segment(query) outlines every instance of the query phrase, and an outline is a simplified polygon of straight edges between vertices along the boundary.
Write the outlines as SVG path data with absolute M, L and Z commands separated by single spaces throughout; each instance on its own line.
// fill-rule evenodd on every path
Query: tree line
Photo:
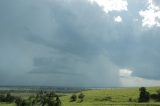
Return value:
M 35 95 L 37 96 L 30 96 L 26 99 L 25 99 L 21 97 L 12 96 L 10 93 L 8 93 L 5 95 L 0 95 L 0 102 L 12 103 L 15 102 L 16 106 L 38 106 L 36 105 L 41 106 L 61 106 L 61 100 L 60 100 L 58 95 L 54 92 L 46 92 L 40 91 L 40 92 Z

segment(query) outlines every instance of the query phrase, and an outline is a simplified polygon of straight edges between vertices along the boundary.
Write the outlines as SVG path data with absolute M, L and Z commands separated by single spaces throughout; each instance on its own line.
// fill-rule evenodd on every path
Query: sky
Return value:
M 160 84 L 160 39 L 160 0 L 0 0 L 0 85 L 30 85 L 76 87 L 122 87 L 145 86 L 159 86 Z

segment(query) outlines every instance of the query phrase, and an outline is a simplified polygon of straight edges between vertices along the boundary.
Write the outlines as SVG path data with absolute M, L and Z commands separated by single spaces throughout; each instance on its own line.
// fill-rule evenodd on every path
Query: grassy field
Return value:
M 69 95 L 61 97 L 62 102 L 63 100 L 63 105 L 66 106 L 106 106 L 110 105 L 117 106 L 143 106 L 141 105 L 145 106 L 149 105 L 151 106 L 151 104 L 155 105 L 160 106 L 160 103 L 156 102 L 152 100 L 149 103 L 145 104 L 138 104 L 136 103 L 139 93 L 139 89 L 137 88 L 116 88 L 114 89 L 110 89 L 96 90 L 92 90 L 84 91 L 82 92 L 86 95 L 85 96 L 84 102 L 80 103 L 74 102 L 69 102 L 69 97 L 72 95 Z M 147 88 L 150 93 L 155 93 L 159 88 L 157 87 L 153 87 L 155 88 Z M 129 98 L 132 99 L 132 102 L 129 102 Z
M 80 103 L 78 101 L 74 102 L 70 102 L 70 96 L 73 94 L 63 94 L 65 95 L 60 97 L 60 98 L 62 102 L 62 106 L 160 106 L 160 103 L 158 102 L 153 101 L 155 100 L 150 100 L 150 102 L 148 103 L 143 103 L 139 104 L 136 102 L 139 94 L 139 89 L 137 88 L 116 88 L 112 89 L 103 89 L 82 91 L 85 96 L 84 101 Z M 148 90 L 152 95 L 152 93 L 156 93 L 156 91 L 160 88 L 158 87 L 155 87 L 151 88 L 147 88 L 147 92 Z M 0 104 L 0 106 L 16 106 L 13 104 Z M 19 94 L 20 95 L 25 98 L 27 98 L 28 95 L 26 94 Z M 18 94 L 14 94 L 14 95 L 18 95 Z M 78 92 L 77 95 L 79 94 Z M 29 95 L 31 95 L 30 93 Z M 129 100 L 130 98 L 130 102 Z

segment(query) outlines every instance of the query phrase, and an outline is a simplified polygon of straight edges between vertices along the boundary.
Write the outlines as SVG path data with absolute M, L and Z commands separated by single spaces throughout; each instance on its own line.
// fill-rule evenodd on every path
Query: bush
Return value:
M 82 93 L 81 92 L 78 96 L 78 97 L 80 100 L 80 102 L 83 102 L 85 95 Z
M 151 94 L 150 97 L 155 100 L 158 101 L 160 101 L 160 88 L 158 91 L 157 89 L 157 94 Z
M 5 96 L 4 95 L 0 95 L 0 102 L 5 102 Z
M 0 102 L 8 102 L 9 103 L 14 102 L 15 98 L 13 95 L 12 97 L 10 93 L 7 93 L 5 97 L 5 95 L 0 95 Z
M 43 106 L 61 106 L 61 102 L 58 96 L 58 94 L 57 96 L 55 92 L 49 92 L 51 93 L 47 93 L 40 96 L 36 96 L 35 100 L 36 99 L 35 101 L 37 102 L 33 104 L 41 104 Z
M 31 106 L 30 102 L 26 100 L 23 100 L 21 105 L 19 106 Z
M 12 103 L 10 102 L 14 102 L 15 98 L 13 95 L 12 97 L 10 93 L 7 93 L 5 100 L 5 102 Z
M 77 97 L 76 94 L 73 94 L 70 98 L 70 102 L 74 102 L 77 101 Z
M 61 102 L 58 96 L 57 95 L 56 100 L 55 106 L 61 106 Z
M 158 89 L 157 91 L 157 95 L 158 93 L 160 96 L 160 89 Z
M 141 87 L 139 90 L 140 92 L 138 102 L 149 102 L 150 98 L 150 96 L 149 92 L 147 92 L 145 87 Z
M 37 94 L 37 96 L 31 96 L 27 99 L 23 99 L 19 97 L 16 98 L 15 102 L 16 106 L 61 106 L 61 102 L 59 98 L 55 93 L 51 92 L 46 94 L 40 94 L 42 95 Z
M 133 102 L 132 98 L 129 98 L 128 102 Z
M 19 97 L 17 97 L 15 101 L 16 106 L 21 106 L 22 104 L 22 99 Z

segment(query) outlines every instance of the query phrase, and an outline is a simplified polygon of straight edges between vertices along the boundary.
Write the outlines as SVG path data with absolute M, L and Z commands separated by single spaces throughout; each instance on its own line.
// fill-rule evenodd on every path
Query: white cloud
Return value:
M 123 86 L 127 87 L 131 87 L 138 86 L 138 87 L 145 86 L 159 86 L 160 84 L 160 80 L 155 80 L 147 79 L 135 76 L 132 76 L 133 71 L 129 69 L 120 69 L 119 72 L 120 77 L 120 81 L 122 85 Z
M 101 7 L 102 7 L 105 12 L 107 13 L 111 11 L 127 11 L 128 10 L 127 5 L 128 7 L 128 3 L 127 0 L 88 0 L 92 3 L 96 3 Z
M 154 4 L 152 0 L 148 0 L 148 6 L 146 10 L 143 10 L 139 11 L 139 14 L 142 18 L 143 16 L 142 22 L 142 26 L 147 27 L 149 27 L 150 28 L 155 26 L 160 27 L 160 8 Z
M 139 77 L 131 76 L 127 77 L 122 77 L 120 78 L 122 86 L 129 87 L 139 86 L 137 87 L 145 86 L 159 86 L 160 84 L 160 80 L 152 80 Z
M 119 70 L 120 76 L 121 77 L 130 77 L 131 76 L 133 71 L 129 69 L 121 69 Z
M 114 18 L 114 21 L 119 23 L 122 22 L 122 18 L 119 16 L 118 16 Z

